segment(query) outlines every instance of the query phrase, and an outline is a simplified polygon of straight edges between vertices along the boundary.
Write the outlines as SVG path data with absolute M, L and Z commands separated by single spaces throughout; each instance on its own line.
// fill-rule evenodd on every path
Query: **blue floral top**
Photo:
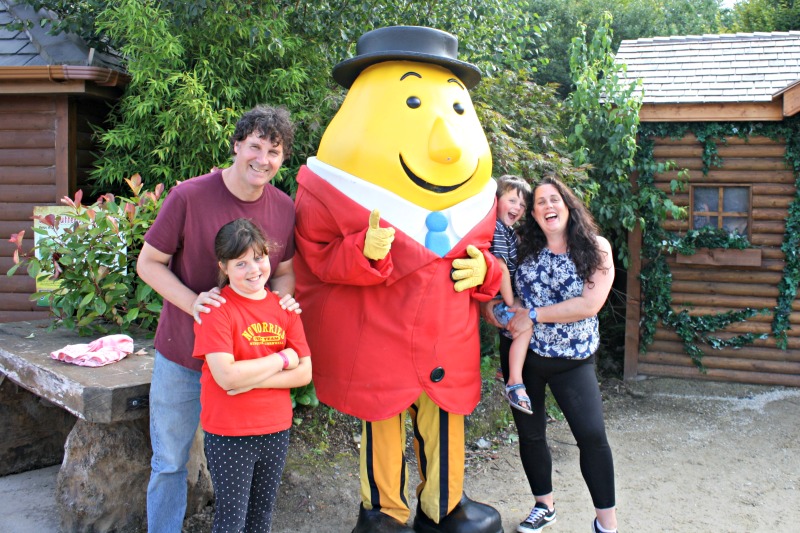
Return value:
M 530 256 L 520 263 L 514 280 L 517 292 L 526 308 L 542 307 L 558 303 L 582 294 L 584 284 L 576 272 L 575 266 L 568 254 L 555 254 L 545 247 L 536 258 Z M 599 343 L 599 323 L 596 315 L 579 321 L 570 323 L 538 323 L 534 325 L 534 332 L 530 344 L 531 350 L 544 357 L 575 359 L 586 359 L 597 350 Z

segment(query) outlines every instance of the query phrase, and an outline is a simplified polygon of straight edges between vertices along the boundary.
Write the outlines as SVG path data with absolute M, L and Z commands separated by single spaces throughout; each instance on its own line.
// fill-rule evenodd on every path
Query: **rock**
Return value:
M 135 421 L 99 424 L 78 420 L 67 440 L 64 459 L 57 477 L 56 498 L 61 520 L 61 531 L 66 532 L 92 531 L 97 533 L 116 532 L 138 532 L 146 529 L 146 490 L 150 472 L 149 463 L 151 455 L 149 437 L 148 418 Z
M 18 473 L 53 465 L 61 462 L 64 452 L 64 443 L 76 420 L 76 417 L 10 381 L 0 374 L 0 427 L 15 429 L 0 432 L 0 476 Z
M 137 533 L 146 531 L 146 496 L 150 473 L 151 453 L 148 418 L 138 420 L 96 425 L 79 419 L 67 440 L 64 459 L 57 478 L 56 497 L 60 515 L 62 532 Z M 202 433 L 199 429 L 192 448 L 189 464 L 187 517 L 200 512 L 213 500 L 213 491 L 203 452 Z

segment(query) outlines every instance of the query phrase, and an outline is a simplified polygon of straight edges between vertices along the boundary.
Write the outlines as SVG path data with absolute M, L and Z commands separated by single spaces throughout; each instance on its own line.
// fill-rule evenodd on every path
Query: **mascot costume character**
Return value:
M 495 182 L 491 178 L 491 154 L 468 92 L 482 77 L 477 67 L 457 59 L 458 41 L 452 34 L 430 28 L 400 26 L 376 29 L 363 35 L 357 43 L 357 56 L 337 64 L 332 71 L 335 81 L 350 91 L 322 137 L 317 156 L 309 159 L 298 174 L 295 269 L 298 301 L 302 302 L 304 327 L 314 355 L 314 381 L 320 401 L 362 420 L 360 463 L 361 506 L 354 533 L 432 532 L 465 533 L 502 533 L 499 512 L 464 496 L 464 419 L 478 404 L 481 389 L 479 342 L 479 302 L 491 299 L 499 289 L 500 271 L 488 249 L 495 227 Z M 405 454 L 405 417 L 410 415 L 421 482 L 417 489 L 418 503 L 412 529 L 406 525 L 410 515 Z

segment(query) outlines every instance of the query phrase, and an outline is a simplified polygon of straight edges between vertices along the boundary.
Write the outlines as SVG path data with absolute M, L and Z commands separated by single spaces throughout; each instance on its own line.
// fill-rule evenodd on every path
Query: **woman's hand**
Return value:
M 199 324 L 201 324 L 200 314 L 202 313 L 206 314 L 211 312 L 211 307 L 218 307 L 226 302 L 225 298 L 221 296 L 220 290 L 217 286 L 208 291 L 199 293 L 192 304 L 192 314 L 195 321 Z
M 286 294 L 281 297 L 279 303 L 282 309 L 292 312 L 292 311 L 298 314 L 302 313 L 302 309 L 301 309 L 299 304 L 294 298 L 292 294 Z M 280 295 L 279 291 L 272 291 L 276 294 Z
M 529 315 L 528 309 L 521 307 L 514 307 L 509 309 L 510 311 L 514 312 L 514 315 L 506 326 L 506 330 L 509 331 L 514 339 L 523 333 L 532 329 L 533 327 L 533 323 Z

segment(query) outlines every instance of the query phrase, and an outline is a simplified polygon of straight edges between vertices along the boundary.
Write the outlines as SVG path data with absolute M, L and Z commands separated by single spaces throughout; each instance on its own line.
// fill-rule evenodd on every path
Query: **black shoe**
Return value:
M 491 506 L 473 501 L 463 495 L 461 500 L 455 508 L 437 524 L 431 518 L 427 517 L 418 505 L 413 525 L 416 533 L 504 533 L 499 512 Z
M 414 533 L 413 529 L 402 523 L 390 516 L 374 509 L 368 511 L 361 504 L 357 523 L 352 533 Z
M 520 524 L 516 530 L 520 533 L 535 533 L 540 532 L 543 528 L 553 524 L 556 520 L 556 513 L 555 509 L 549 510 L 546 504 L 539 502 L 537 502 L 531 511 L 527 519 Z

